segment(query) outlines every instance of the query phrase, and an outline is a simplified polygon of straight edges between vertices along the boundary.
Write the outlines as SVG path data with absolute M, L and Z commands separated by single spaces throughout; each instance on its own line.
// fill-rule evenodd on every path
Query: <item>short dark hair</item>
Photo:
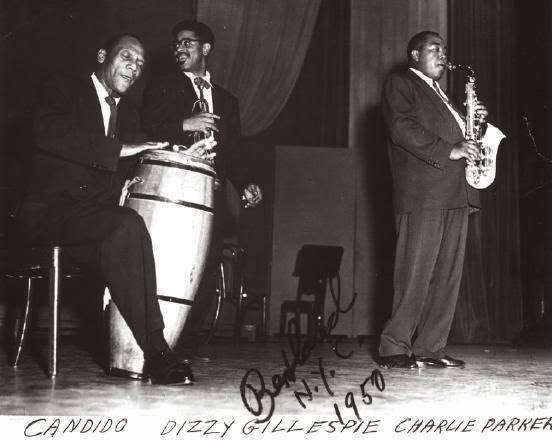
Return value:
M 417 33 L 409 40 L 407 47 L 407 58 L 410 63 L 412 57 L 411 52 L 414 50 L 420 50 L 427 41 L 428 41 L 430 37 L 435 36 L 440 37 L 439 33 L 432 31 L 426 31 L 428 30 Z
M 133 34 L 129 33 L 120 33 L 111 37 L 104 41 L 103 45 L 100 47 L 106 50 L 107 54 L 111 54 L 112 51 L 123 38 L 128 37 L 132 38 L 136 40 L 143 46 L 145 46 L 144 45 L 140 38 L 137 36 Z
M 202 42 L 211 44 L 213 47 L 215 43 L 215 38 L 213 33 L 211 29 L 205 24 L 201 22 L 193 20 L 185 20 L 178 23 L 173 27 L 172 34 L 173 41 L 176 40 L 178 33 L 185 30 L 193 31 L 198 37 Z

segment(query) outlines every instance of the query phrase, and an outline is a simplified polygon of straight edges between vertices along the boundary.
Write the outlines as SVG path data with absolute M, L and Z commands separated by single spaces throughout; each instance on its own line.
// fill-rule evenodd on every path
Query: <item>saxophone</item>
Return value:
M 483 127 L 482 120 L 477 117 L 475 110 L 478 102 L 475 90 L 475 72 L 470 66 L 447 63 L 447 68 L 452 71 L 458 69 L 466 71 L 467 77 L 465 88 L 466 101 L 464 103 L 466 109 L 465 128 L 465 136 L 466 140 L 473 141 L 477 143 L 479 151 L 479 157 L 474 161 L 467 161 L 465 172 L 467 182 L 471 186 L 478 189 L 484 189 L 491 185 L 495 178 L 496 172 L 496 159 L 499 143 L 485 143 L 483 140 Z

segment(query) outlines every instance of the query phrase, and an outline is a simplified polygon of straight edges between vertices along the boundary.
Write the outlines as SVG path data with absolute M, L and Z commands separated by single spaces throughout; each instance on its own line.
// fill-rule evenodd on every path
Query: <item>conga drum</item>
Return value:
M 215 170 L 210 162 L 182 153 L 163 150 L 145 152 L 140 156 L 134 175 L 134 184 L 129 188 L 124 205 L 137 211 L 143 218 L 151 236 L 155 260 L 158 298 L 165 325 L 164 335 L 170 347 L 174 348 L 189 314 L 202 277 L 211 243 L 213 230 Z M 144 360 L 143 353 L 115 304 L 111 301 L 108 308 L 108 319 L 110 346 L 109 368 L 122 370 L 139 379 L 143 377 Z

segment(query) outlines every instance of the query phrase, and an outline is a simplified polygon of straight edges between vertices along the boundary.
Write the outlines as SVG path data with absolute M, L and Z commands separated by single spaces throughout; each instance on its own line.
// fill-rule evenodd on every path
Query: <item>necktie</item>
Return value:
M 447 96 L 442 92 L 436 80 L 433 80 L 433 86 L 436 91 L 441 98 L 441 99 L 447 103 L 449 102 L 449 100 Z
M 105 99 L 108 104 L 110 108 L 110 115 L 108 124 L 107 137 L 111 138 L 115 138 L 116 136 L 117 113 L 117 106 L 114 97 L 110 95 L 105 98 Z
M 441 90 L 437 82 L 438 81 L 433 80 L 433 86 L 435 90 L 452 113 L 463 133 L 465 133 L 465 124 L 463 119 L 462 114 L 459 110 L 457 110 L 453 102 L 449 101 L 448 97 Z
M 199 98 L 194 104 L 193 108 L 193 112 L 197 110 L 200 112 L 209 112 L 209 106 L 204 96 L 203 89 L 208 89 L 211 87 L 210 83 L 205 80 L 201 77 L 194 77 L 194 84 L 198 87 L 199 93 Z

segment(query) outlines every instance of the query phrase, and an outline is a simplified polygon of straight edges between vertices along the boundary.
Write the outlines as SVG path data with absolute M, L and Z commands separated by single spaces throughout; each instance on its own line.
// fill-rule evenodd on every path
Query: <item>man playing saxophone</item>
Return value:
M 407 51 L 409 69 L 405 72 L 390 74 L 383 89 L 382 108 L 388 131 L 388 150 L 393 180 L 397 239 L 394 272 L 394 294 L 392 314 L 381 335 L 378 362 L 384 368 L 451 367 L 462 367 L 465 363 L 448 355 L 445 350 L 458 296 L 462 274 L 470 209 L 480 207 L 478 191 L 467 184 L 465 176 L 466 162 L 475 162 L 480 155 L 476 141 L 466 139 L 464 119 L 437 83 L 447 69 L 446 45 L 438 33 L 425 31 L 413 36 L 408 44 Z M 477 119 L 483 124 L 487 115 L 486 106 L 476 103 Z

